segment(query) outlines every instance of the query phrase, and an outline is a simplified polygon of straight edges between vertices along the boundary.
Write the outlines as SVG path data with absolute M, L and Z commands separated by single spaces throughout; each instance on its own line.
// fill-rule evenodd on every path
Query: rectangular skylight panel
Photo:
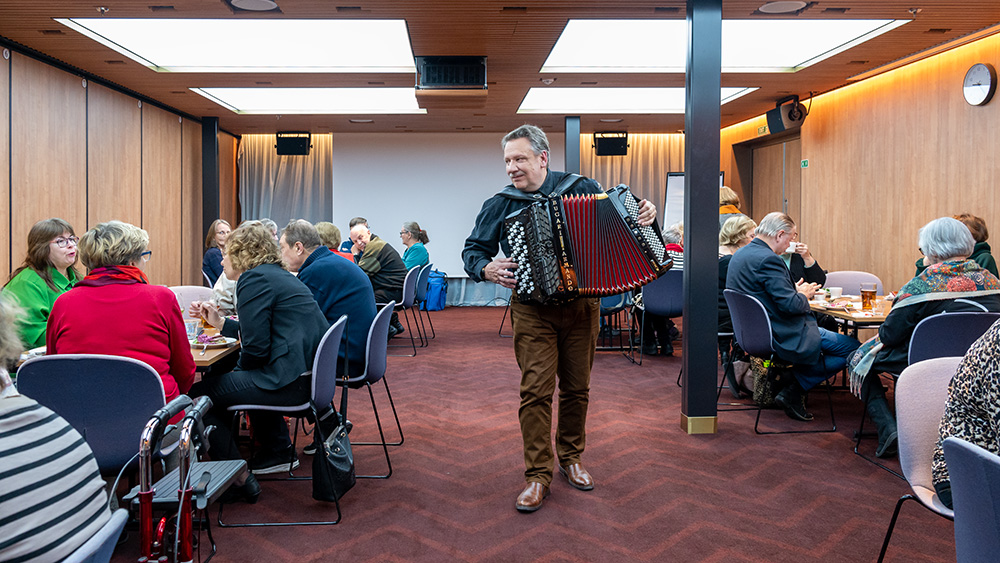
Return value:
M 171 19 L 143 19 L 84 18 L 56 20 L 158 72 L 364 72 L 393 73 L 416 72 L 405 20 L 399 20 Z
M 685 88 L 555 88 L 537 87 L 529 89 L 517 113 L 550 114 L 682 114 L 685 110 Z M 755 88 L 721 88 L 722 105 L 757 89 Z
M 413 88 L 190 88 L 195 92 L 239 114 L 423 114 L 427 111 L 418 106 Z
M 687 42 L 686 20 L 569 20 L 540 72 L 565 73 L 683 73 L 685 69 Z M 722 20 L 722 72 L 794 72 L 902 25 L 911 20 L 848 20 L 753 19 L 749 20 Z

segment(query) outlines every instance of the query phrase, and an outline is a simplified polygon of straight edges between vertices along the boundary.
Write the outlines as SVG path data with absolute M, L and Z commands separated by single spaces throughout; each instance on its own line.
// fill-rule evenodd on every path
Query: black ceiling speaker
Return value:
M 419 56 L 414 58 L 417 71 L 416 80 L 416 89 L 486 89 L 486 56 Z
M 311 135 L 309 132 L 289 131 L 277 133 L 275 146 L 277 155 L 308 155 L 311 147 Z
M 797 95 L 792 95 L 777 101 L 775 109 L 769 110 L 766 114 L 767 123 L 769 132 L 772 134 L 799 127 L 807 116 L 808 112 L 805 106 L 800 103 Z
M 594 142 L 595 154 L 598 156 L 622 156 L 627 155 L 628 141 L 628 134 L 624 131 L 613 131 L 609 132 L 594 132 Z

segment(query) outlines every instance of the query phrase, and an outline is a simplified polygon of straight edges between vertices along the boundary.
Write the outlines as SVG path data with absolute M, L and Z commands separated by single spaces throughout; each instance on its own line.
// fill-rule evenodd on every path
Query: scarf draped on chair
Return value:
M 962 298 L 973 298 L 993 294 L 1000 294 L 1000 280 L 971 260 L 951 260 L 929 267 L 902 287 L 892 305 L 892 309 L 933 301 L 950 300 Z M 851 358 L 849 363 L 851 391 L 860 398 L 862 385 L 883 345 L 877 334 L 861 345 Z
M 121 284 L 149 283 L 143 271 L 137 267 L 125 265 L 116 265 L 96 268 L 89 273 L 84 279 L 78 282 L 75 287 L 99 287 L 108 285 Z

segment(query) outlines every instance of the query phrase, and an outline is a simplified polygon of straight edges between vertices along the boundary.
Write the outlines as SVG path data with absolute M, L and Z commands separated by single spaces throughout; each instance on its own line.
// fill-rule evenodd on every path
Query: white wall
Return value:
M 357 215 L 367 218 L 373 233 L 387 241 L 402 254 L 404 249 L 398 234 L 404 221 L 416 221 L 428 234 L 430 241 L 427 248 L 435 268 L 448 273 L 449 277 L 464 277 L 461 252 L 483 202 L 509 183 L 505 171 L 498 133 L 342 133 L 333 135 L 333 221 L 341 230 L 345 241 L 349 235 L 349 220 Z M 551 133 L 549 138 L 553 151 L 553 169 L 561 169 L 564 161 L 564 134 Z

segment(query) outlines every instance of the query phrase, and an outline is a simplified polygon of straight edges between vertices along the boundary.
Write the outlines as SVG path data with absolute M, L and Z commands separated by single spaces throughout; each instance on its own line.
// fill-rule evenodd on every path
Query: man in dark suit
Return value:
M 735 253 L 730 263 L 726 283 L 727 288 L 755 297 L 761 302 L 767 311 L 771 323 L 774 351 L 781 360 L 794 364 L 794 380 L 777 394 L 775 400 L 790 417 L 805 421 L 812 420 L 812 415 L 805 410 L 804 398 L 807 391 L 845 367 L 849 357 L 860 345 L 856 339 L 818 327 L 807 303 L 821 285 L 800 280 L 794 280 L 781 257 L 798 236 L 797 227 L 790 217 L 780 212 L 774 212 L 767 215 L 756 228 L 756 238 Z
M 297 219 L 290 222 L 280 235 L 279 244 L 283 262 L 289 271 L 298 273 L 298 279 L 309 288 L 331 326 L 342 315 L 348 315 L 348 327 L 344 339 L 347 344 L 339 349 L 338 374 L 343 372 L 345 356 L 350 361 L 350 374 L 357 375 L 363 373 L 366 363 L 367 338 L 369 330 L 376 314 L 376 304 L 371 282 L 366 274 L 353 261 L 337 255 L 323 245 L 318 230 L 306 220 Z

